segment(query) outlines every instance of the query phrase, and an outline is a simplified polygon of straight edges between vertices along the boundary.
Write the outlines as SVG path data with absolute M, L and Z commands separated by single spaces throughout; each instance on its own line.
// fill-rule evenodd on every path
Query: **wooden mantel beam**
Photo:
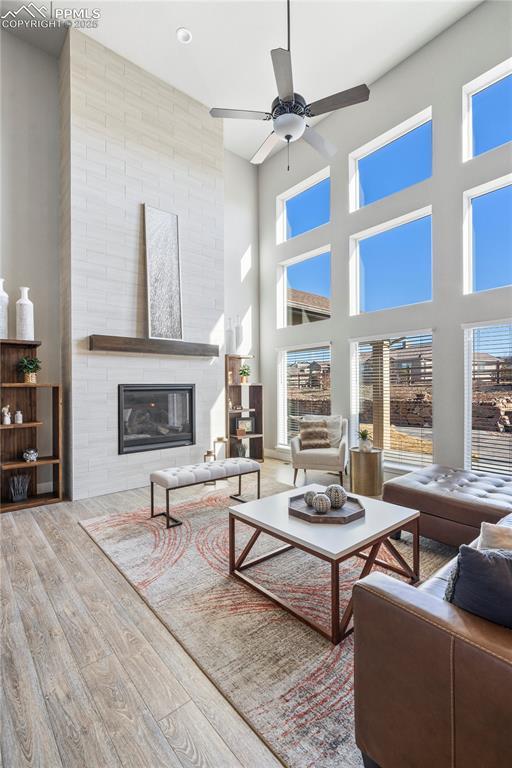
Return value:
M 219 357 L 219 346 L 211 344 L 173 340 L 147 338 L 101 335 L 95 334 L 89 336 L 89 350 L 94 351 L 125 353 L 157 354 L 174 356 Z

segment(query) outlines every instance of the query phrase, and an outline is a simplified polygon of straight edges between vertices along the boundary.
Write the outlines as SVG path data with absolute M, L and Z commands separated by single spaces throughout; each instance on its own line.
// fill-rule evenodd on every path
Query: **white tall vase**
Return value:
M 241 346 L 243 342 L 243 327 L 240 320 L 240 316 L 236 316 L 234 331 L 235 335 L 235 344 L 236 350 L 239 354 L 241 351 Z
M 33 303 L 28 297 L 29 287 L 20 287 L 21 296 L 16 303 L 16 338 L 24 340 L 34 340 L 34 314 Z
M 225 331 L 225 348 L 226 354 L 235 354 L 235 337 L 231 319 L 229 317 L 227 327 Z
M 9 297 L 4 288 L 4 279 L 0 277 L 0 339 L 8 339 L 8 311 Z

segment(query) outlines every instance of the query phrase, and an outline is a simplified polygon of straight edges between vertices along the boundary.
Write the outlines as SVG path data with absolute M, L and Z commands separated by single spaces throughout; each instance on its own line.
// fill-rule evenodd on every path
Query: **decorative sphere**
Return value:
M 313 506 L 313 501 L 316 494 L 316 492 L 314 491 L 309 491 L 304 494 L 304 499 L 305 503 L 309 506 Z
M 315 510 L 318 514 L 326 514 L 331 508 L 331 503 L 329 497 L 324 493 L 317 493 L 314 497 L 313 502 L 313 506 Z
M 347 493 L 341 485 L 337 484 L 333 484 L 326 487 L 325 493 L 328 497 L 331 503 L 332 509 L 338 509 L 342 507 L 347 500 Z

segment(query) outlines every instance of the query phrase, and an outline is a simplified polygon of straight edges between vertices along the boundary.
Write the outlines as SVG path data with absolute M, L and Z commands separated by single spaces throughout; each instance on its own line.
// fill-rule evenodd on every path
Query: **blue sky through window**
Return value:
M 512 184 L 476 197 L 472 199 L 472 223 L 473 285 L 473 291 L 481 291 L 512 284 Z
M 330 253 L 328 252 L 322 254 L 288 266 L 286 271 L 287 277 L 288 287 L 298 290 L 308 292 L 327 297 L 330 297 L 331 292 L 330 267 Z
M 512 140 L 512 73 L 472 96 L 472 122 L 473 144 L 473 157 Z
M 432 299 L 431 217 L 426 217 L 360 242 L 361 311 L 367 312 L 426 301 Z M 512 284 L 512 186 L 473 199 L 473 290 L 477 291 Z M 432 122 L 430 121 L 359 161 L 359 170 L 362 187 L 360 204 L 364 205 L 431 176 L 432 172 Z M 512 139 L 512 74 L 474 95 L 472 105 L 474 150 L 477 154 Z M 328 222 L 330 217 L 330 179 L 325 179 L 285 202 L 287 238 L 293 237 Z M 288 286 L 301 290 L 306 290 L 326 296 L 330 296 L 330 255 L 326 253 L 288 268 Z
M 428 178 L 432 176 L 432 120 L 425 123 L 359 160 L 358 165 L 359 189 L 359 206 L 364 206 Z
M 431 234 L 431 216 L 426 216 L 364 239 L 359 242 L 360 272 L 360 312 L 369 312 L 427 301 L 432 298 L 432 257 Z
M 327 178 L 285 201 L 286 229 L 286 239 L 289 239 L 329 222 L 330 218 L 330 178 Z

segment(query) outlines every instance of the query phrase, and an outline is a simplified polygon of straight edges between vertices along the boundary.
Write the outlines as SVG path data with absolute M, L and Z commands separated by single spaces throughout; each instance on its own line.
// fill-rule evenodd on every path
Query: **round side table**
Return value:
M 362 451 L 358 448 L 350 448 L 351 489 L 353 493 L 369 496 L 380 496 L 382 492 L 383 479 L 382 458 L 382 449 L 374 448 L 367 452 Z

